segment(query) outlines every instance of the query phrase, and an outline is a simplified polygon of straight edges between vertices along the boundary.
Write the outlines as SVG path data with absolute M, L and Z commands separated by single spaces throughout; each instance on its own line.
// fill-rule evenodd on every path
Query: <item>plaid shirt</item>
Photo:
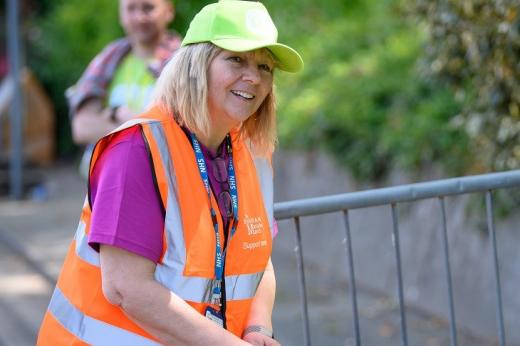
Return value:
M 90 98 L 100 98 L 105 99 L 107 96 L 109 85 L 117 68 L 122 60 L 131 50 L 131 46 L 128 38 L 122 38 L 107 45 L 91 62 L 77 83 L 66 91 L 66 96 L 68 101 L 71 117 L 75 114 L 81 104 Z M 173 52 L 181 46 L 181 37 L 170 32 L 155 50 L 154 58 L 148 67 L 152 74 L 157 78 Z

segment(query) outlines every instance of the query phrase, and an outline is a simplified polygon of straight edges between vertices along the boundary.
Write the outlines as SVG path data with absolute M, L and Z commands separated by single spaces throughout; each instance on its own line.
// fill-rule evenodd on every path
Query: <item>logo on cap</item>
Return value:
M 246 12 L 245 19 L 247 28 L 250 32 L 260 36 L 268 36 L 266 35 L 272 36 L 276 35 L 275 29 L 271 22 L 269 15 L 264 11 L 256 9 L 251 9 Z

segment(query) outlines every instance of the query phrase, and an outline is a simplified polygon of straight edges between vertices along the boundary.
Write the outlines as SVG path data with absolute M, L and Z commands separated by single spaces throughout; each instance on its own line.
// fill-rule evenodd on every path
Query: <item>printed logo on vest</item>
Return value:
M 257 235 L 263 233 L 264 225 L 261 217 L 251 217 L 247 215 L 246 214 L 244 219 L 245 220 L 243 220 L 247 230 L 248 235 L 251 236 Z

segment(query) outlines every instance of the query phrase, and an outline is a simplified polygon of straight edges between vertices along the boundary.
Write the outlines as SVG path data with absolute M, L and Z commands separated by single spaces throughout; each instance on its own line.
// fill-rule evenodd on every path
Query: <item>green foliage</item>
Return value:
M 468 146 L 465 134 L 451 125 L 452 119 L 460 110 L 450 91 L 419 75 L 416 67 L 425 37 L 422 29 L 417 25 L 406 20 L 397 1 L 368 0 L 361 2 L 340 2 L 344 5 L 326 7 L 321 12 L 314 9 L 297 22 L 302 22 L 288 36 L 298 42 L 306 64 L 305 71 L 299 76 L 279 76 L 279 132 L 282 145 L 310 148 L 321 147 L 331 152 L 339 161 L 349 168 L 359 180 L 379 179 L 393 167 L 416 169 L 429 166 L 431 162 L 441 161 L 448 170 L 454 173 L 462 172 L 466 163 Z M 291 26 L 285 22 L 283 30 L 291 30 Z M 325 7 L 325 3 L 314 5 Z
M 329 150 L 359 178 L 367 179 L 378 178 L 395 164 L 410 168 L 419 166 L 425 162 L 438 159 L 448 152 L 465 148 L 464 139 L 448 125 L 451 115 L 457 113 L 456 106 L 449 93 L 418 78 L 414 67 L 422 42 L 421 30 L 403 20 L 395 1 L 352 1 L 332 0 L 324 4 L 309 0 L 293 1 L 265 1 L 279 27 L 281 41 L 289 42 L 303 53 L 306 64 L 306 71 L 298 76 L 279 75 L 279 90 L 280 136 L 282 144 L 303 147 L 320 146 Z M 76 81 L 91 58 L 108 42 L 122 35 L 117 18 L 117 2 L 68 0 L 47 4 L 45 17 L 35 23 L 37 29 L 33 35 L 30 64 L 49 90 L 58 110 L 61 133 L 58 138 L 70 140 L 66 106 L 63 95 L 65 89 Z M 209 1 L 177 2 L 177 16 L 173 26 L 183 34 L 193 14 Z M 460 166 L 462 161 L 455 158 L 452 163 Z
M 438 79 L 458 95 L 462 108 L 458 123 L 468 134 L 479 155 L 478 159 L 481 170 L 493 170 L 514 169 L 520 167 L 520 69 L 518 63 L 520 52 L 520 3 L 516 0 L 439 0 L 435 1 L 421 0 L 414 2 L 418 15 L 427 24 L 428 34 L 428 48 L 423 67 L 424 73 Z

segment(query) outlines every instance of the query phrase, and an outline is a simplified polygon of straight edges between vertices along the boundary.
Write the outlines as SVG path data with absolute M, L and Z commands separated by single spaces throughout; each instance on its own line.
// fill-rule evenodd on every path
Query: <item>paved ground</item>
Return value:
M 37 331 L 53 288 L 30 262 L 22 259 L 13 248 L 17 243 L 38 264 L 51 279 L 57 276 L 67 247 L 74 232 L 85 191 L 84 184 L 70 165 L 59 165 L 43 172 L 43 185 L 27 193 L 29 197 L 22 201 L 12 201 L 0 195 L 0 345 L 33 345 Z M 308 287 L 311 339 L 313 345 L 354 345 L 349 289 L 346 282 L 339 282 L 324 268 L 314 263 L 305 263 Z M 303 345 L 303 334 L 295 252 L 287 252 L 288 244 L 294 243 L 294 235 L 282 225 L 274 249 L 273 260 L 277 269 L 278 290 L 274 318 L 276 334 L 283 345 Z M 401 345 L 399 308 L 393 300 L 361 289 L 358 300 L 362 344 L 371 346 L 386 345 Z M 440 346 L 450 344 L 449 326 L 445 321 L 410 308 L 407 312 L 408 340 L 410 345 Z M 495 345 L 490 341 L 477 338 L 462 331 L 458 331 L 458 345 L 484 346 Z

